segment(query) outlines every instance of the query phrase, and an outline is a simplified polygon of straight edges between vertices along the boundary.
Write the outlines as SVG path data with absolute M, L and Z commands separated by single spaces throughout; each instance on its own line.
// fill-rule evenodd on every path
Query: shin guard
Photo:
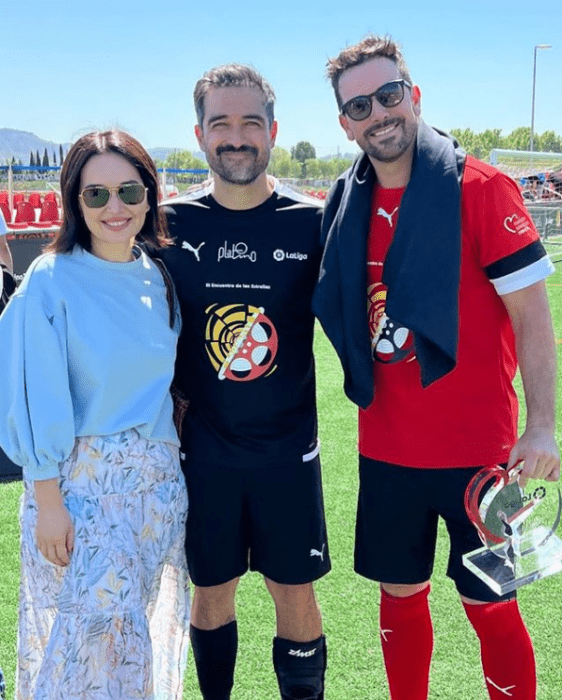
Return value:
M 277 637 L 273 641 L 273 662 L 275 671 L 277 675 L 282 700 L 324 700 L 324 678 L 326 666 L 326 643 L 324 635 L 317 639 L 310 642 L 296 642 Z
M 202 630 L 191 626 L 190 631 L 192 650 L 194 655 L 200 688 L 204 700 L 229 700 L 233 684 L 237 649 L 237 623 L 235 621 L 214 630 Z

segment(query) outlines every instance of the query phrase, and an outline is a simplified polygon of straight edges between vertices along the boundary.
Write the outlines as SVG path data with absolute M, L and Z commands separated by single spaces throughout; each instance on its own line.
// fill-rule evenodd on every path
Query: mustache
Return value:
M 257 157 L 258 153 L 258 149 L 254 147 L 247 145 L 243 145 L 237 148 L 232 145 L 228 144 L 226 145 L 218 146 L 216 150 L 216 155 L 219 156 L 223 153 L 227 152 L 236 153 L 245 153 L 252 154 Z

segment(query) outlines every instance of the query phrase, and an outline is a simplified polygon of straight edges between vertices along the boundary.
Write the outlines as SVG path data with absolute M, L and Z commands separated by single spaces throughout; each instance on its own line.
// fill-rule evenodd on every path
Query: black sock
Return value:
M 190 637 L 198 675 L 199 684 L 204 700 L 229 700 L 233 683 L 236 658 L 238 637 L 237 632 L 237 624 L 235 620 L 214 630 L 202 630 L 190 625 Z
M 273 641 L 273 661 L 278 680 L 282 700 L 323 700 L 324 694 L 324 677 L 326 666 L 326 644 L 324 634 L 317 639 L 310 642 L 296 642 L 277 637 Z

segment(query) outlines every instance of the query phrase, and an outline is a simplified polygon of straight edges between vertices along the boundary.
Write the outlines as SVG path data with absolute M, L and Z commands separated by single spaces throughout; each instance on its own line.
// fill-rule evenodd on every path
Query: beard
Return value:
M 223 180 L 232 184 L 243 185 L 248 185 L 255 181 L 267 168 L 270 154 L 268 149 L 261 152 L 256 147 L 244 145 L 236 149 L 233 145 L 218 146 L 215 152 L 211 154 L 207 154 L 207 158 L 209 166 L 214 173 Z M 247 155 L 242 159 L 235 158 L 230 159 L 228 153 L 243 153 Z
M 357 143 L 364 152 L 370 157 L 377 161 L 384 163 L 389 163 L 397 161 L 408 149 L 414 140 L 417 134 L 418 126 L 417 122 L 408 122 L 400 117 L 395 119 L 390 119 L 383 123 L 378 125 L 369 127 L 362 135 L 361 139 L 357 139 Z M 398 129 L 393 131 L 387 138 L 378 139 L 376 144 L 370 140 L 371 133 L 375 131 L 394 124 L 398 125 Z

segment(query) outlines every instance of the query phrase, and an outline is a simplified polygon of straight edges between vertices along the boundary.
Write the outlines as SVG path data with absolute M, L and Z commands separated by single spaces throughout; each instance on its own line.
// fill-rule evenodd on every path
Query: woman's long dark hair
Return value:
M 64 161 L 60 177 L 63 213 L 61 226 L 53 241 L 45 250 L 49 252 L 66 253 L 71 251 L 76 244 L 89 251 L 91 247 L 90 233 L 83 219 L 79 204 L 80 183 L 82 170 L 87 162 L 92 156 L 107 153 L 115 153 L 122 156 L 137 169 L 144 184 L 147 188 L 147 200 L 150 207 L 143 226 L 137 237 L 137 241 L 152 250 L 170 245 L 171 241 L 168 237 L 166 219 L 158 203 L 158 174 L 154 162 L 140 143 L 130 135 L 120 130 L 87 133 L 72 145 Z

